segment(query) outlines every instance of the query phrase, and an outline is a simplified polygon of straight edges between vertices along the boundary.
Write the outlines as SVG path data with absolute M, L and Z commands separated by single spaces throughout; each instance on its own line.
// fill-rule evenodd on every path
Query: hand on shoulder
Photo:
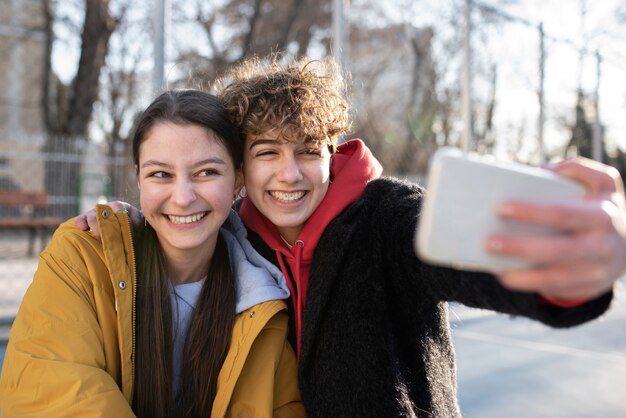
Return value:
M 75 219 L 75 224 L 78 229 L 90 231 L 96 238 L 100 238 L 96 217 L 96 212 L 95 207 L 79 215 Z M 128 203 L 121 201 L 113 201 L 105 203 L 115 212 L 124 211 L 128 212 L 133 225 L 138 225 L 143 219 L 142 211 Z

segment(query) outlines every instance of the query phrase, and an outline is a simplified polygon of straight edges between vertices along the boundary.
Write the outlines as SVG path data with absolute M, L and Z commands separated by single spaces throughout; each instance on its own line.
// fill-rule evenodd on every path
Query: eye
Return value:
M 267 150 L 261 150 L 255 154 L 257 155 L 255 156 L 264 156 L 275 155 L 277 154 L 276 151 L 269 149 L 265 149 Z
M 313 157 L 320 157 L 322 156 L 322 152 L 321 148 L 304 148 L 299 152 L 303 155 Z
M 209 169 L 204 169 L 199 172 L 199 176 L 203 177 L 207 177 L 217 175 L 219 174 L 219 171 L 213 168 L 207 168 Z
M 162 178 L 164 178 L 162 179 L 171 177 L 170 174 L 163 171 L 157 171 L 148 174 L 148 177 Z

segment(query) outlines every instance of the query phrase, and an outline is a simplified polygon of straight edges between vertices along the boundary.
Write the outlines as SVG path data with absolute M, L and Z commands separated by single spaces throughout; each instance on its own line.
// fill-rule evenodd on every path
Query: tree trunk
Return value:
M 69 217 L 77 214 L 80 183 L 80 171 L 83 149 L 79 143 L 88 137 L 88 128 L 94 104 L 98 97 L 100 75 L 108 50 L 108 42 L 117 24 L 109 12 L 109 0 L 85 0 L 86 10 L 81 39 L 81 53 L 76 76 L 70 88 L 67 88 L 60 83 L 52 83 L 56 78 L 52 70 L 50 55 L 46 61 L 47 74 L 45 76 L 44 111 L 48 133 L 48 138 L 43 150 L 46 155 L 46 173 L 45 188 L 53 200 L 49 213 L 56 216 Z M 52 29 L 53 21 L 50 0 L 42 0 L 47 16 L 46 26 L 48 37 L 48 54 L 52 53 L 53 34 Z M 52 95 L 56 95 L 56 100 L 51 99 Z

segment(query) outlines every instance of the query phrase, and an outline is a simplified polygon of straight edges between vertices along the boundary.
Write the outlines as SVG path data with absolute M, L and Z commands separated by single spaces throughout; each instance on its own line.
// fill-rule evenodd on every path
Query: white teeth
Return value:
M 300 199 L 305 195 L 304 191 L 293 192 L 289 193 L 274 191 L 269 191 L 270 195 L 276 199 L 281 201 L 288 202 L 292 202 Z
M 201 212 L 203 213 L 200 213 L 188 216 L 180 216 L 168 215 L 169 218 L 172 223 L 177 224 L 187 224 L 199 221 L 201 219 L 206 215 L 206 212 Z

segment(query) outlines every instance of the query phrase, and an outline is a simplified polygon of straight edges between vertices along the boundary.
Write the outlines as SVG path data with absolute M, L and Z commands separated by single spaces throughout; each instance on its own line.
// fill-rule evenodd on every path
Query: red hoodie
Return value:
M 282 239 L 277 229 L 265 216 L 261 214 L 247 197 L 243 201 L 239 213 L 245 225 L 259 235 L 276 253 L 282 271 L 286 278 L 290 288 L 295 314 L 297 346 L 298 356 L 300 351 L 300 340 L 303 308 L 305 302 L 311 264 L 315 249 L 327 225 L 348 206 L 360 197 L 369 181 L 381 177 L 382 167 L 361 139 L 353 139 L 340 145 L 331 162 L 331 183 L 325 196 L 317 208 L 306 222 L 291 250 Z M 290 268 L 286 268 L 285 260 Z

